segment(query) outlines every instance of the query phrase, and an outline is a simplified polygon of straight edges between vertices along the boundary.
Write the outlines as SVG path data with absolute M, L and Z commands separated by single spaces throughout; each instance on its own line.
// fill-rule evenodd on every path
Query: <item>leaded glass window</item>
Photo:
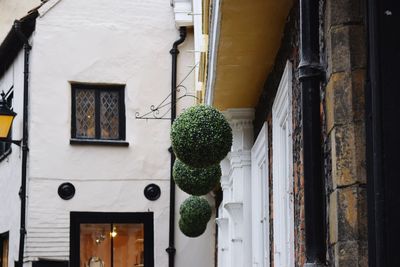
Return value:
M 73 84 L 72 91 L 72 138 L 83 139 L 119 140 L 125 140 L 125 125 L 124 90 L 123 86 L 117 85 L 97 85 Z

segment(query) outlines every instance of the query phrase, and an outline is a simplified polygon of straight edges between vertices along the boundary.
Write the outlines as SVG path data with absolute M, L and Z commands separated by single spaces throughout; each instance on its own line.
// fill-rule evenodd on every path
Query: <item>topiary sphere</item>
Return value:
M 232 145 L 232 130 L 221 112 L 210 106 L 202 105 L 198 105 L 189 108 L 176 119 L 172 126 L 171 133 L 172 147 L 175 154 L 181 161 L 190 166 L 197 168 L 206 167 L 217 164 L 224 158 L 230 150 Z
M 179 221 L 179 227 L 181 231 L 185 236 L 193 238 L 202 235 L 205 231 L 207 227 L 207 222 L 202 224 L 200 223 L 199 223 L 192 225 L 187 223 L 181 219 Z
M 192 226 L 200 223 L 201 225 L 205 224 L 210 220 L 212 211 L 211 212 L 211 208 L 206 199 L 196 196 L 190 196 L 181 204 L 179 213 L 180 211 L 181 220 L 188 225 Z
M 221 168 L 219 164 L 210 167 L 204 168 L 193 168 L 185 164 L 177 159 L 174 164 L 173 171 L 173 177 L 178 187 L 185 192 L 189 194 L 198 196 L 207 194 L 209 192 L 214 189 L 219 182 L 221 177 Z

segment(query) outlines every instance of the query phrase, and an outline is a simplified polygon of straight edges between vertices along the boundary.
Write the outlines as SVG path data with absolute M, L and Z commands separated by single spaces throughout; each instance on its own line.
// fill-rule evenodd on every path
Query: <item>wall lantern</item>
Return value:
M 10 108 L 7 104 L 7 102 L 5 98 L 5 94 L 3 91 L 0 96 L 0 141 L 2 142 L 6 142 L 13 143 L 19 146 L 20 146 L 21 142 L 20 140 L 16 141 L 17 140 L 9 140 L 8 138 L 12 123 L 14 119 L 17 114 L 13 111 Z

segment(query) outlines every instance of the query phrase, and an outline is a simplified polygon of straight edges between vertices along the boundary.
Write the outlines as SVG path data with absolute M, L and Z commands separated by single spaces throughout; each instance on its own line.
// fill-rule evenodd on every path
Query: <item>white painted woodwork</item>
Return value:
M 270 250 L 269 227 L 269 189 L 268 172 L 269 174 L 268 166 L 269 162 L 268 157 L 268 124 L 265 122 L 251 151 L 251 163 L 252 175 L 251 179 L 252 183 L 252 249 L 253 247 L 252 256 L 252 266 L 263 267 L 270 267 Z
M 285 68 L 272 109 L 272 121 L 273 171 L 273 220 L 274 260 L 274 267 L 294 267 L 294 220 L 293 197 L 292 136 L 292 119 L 291 110 L 292 100 L 291 96 L 292 86 L 292 64 L 288 61 Z
M 233 136 L 233 143 L 231 151 L 225 159 L 221 162 L 222 172 L 221 184 L 223 192 L 223 200 L 219 209 L 218 226 L 222 234 L 219 235 L 218 248 L 219 263 L 225 267 L 242 267 L 251 265 L 251 253 L 252 249 L 251 232 L 251 150 L 253 143 L 253 127 L 252 122 L 254 117 L 254 113 L 253 109 L 229 109 L 224 113 L 232 128 Z M 229 229 L 226 234 L 225 228 Z

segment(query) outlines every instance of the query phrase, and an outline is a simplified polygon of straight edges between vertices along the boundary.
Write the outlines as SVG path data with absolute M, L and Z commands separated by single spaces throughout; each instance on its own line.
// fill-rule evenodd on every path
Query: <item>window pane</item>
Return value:
M 117 235 L 113 238 L 114 256 L 114 267 L 123 267 L 144 266 L 144 224 L 114 224 L 114 228 Z
M 75 101 L 76 105 L 76 137 L 87 138 L 95 138 L 95 94 L 94 90 L 84 90 L 78 89 L 80 90 L 76 90 L 76 97 Z
M 100 93 L 100 117 L 101 139 L 119 139 L 119 91 L 105 91 Z
M 111 238 L 110 234 L 111 230 L 111 224 L 80 224 L 80 267 L 107 267 L 111 266 Z
M 3 251 L 2 252 L 2 263 L 1 267 L 8 267 L 8 238 L 1 241 L 3 242 L 2 247 Z

